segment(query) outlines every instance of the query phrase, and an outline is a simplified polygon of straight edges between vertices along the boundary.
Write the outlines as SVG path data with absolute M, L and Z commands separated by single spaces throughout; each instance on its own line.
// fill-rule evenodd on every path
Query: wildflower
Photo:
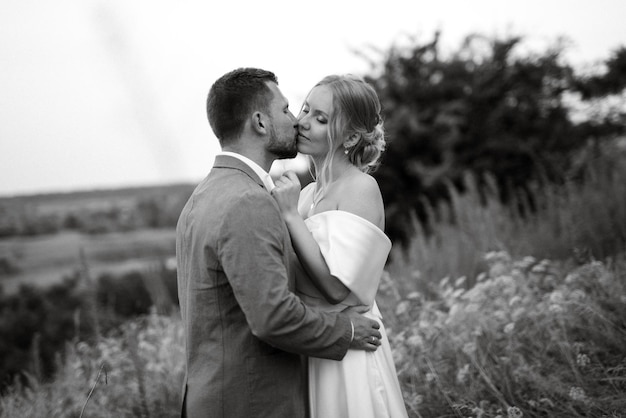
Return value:
M 448 286 L 449 284 L 450 278 L 448 277 L 443 277 L 445 278 L 441 279 L 439 284 L 440 288 L 444 288 Z
M 522 300 L 522 298 L 518 295 L 514 295 L 509 301 L 509 306 L 512 306 L 517 304 L 521 302 Z
M 524 307 L 520 307 L 513 311 L 513 312 L 511 316 L 513 320 L 516 320 L 520 318 L 526 313 L 526 309 Z
M 486 254 L 485 259 L 490 266 L 489 271 L 489 275 L 492 277 L 497 277 L 509 271 L 509 266 L 511 259 L 509 255 L 503 251 L 498 252 L 490 252 Z
M 523 260 L 517 261 L 515 262 L 515 266 L 521 268 L 525 270 L 529 268 L 536 263 L 536 259 L 531 256 L 527 256 L 522 259 Z
M 487 253 L 486 253 L 484 257 L 484 259 L 488 262 L 492 263 L 499 262 L 506 262 L 510 261 L 510 257 L 507 252 L 503 251 L 491 251 Z
M 483 327 L 479 324 L 475 326 L 475 328 L 471 331 L 471 335 L 474 337 L 481 337 L 484 333 Z
M 415 394 L 412 398 L 412 402 L 411 403 L 416 406 L 420 405 L 423 403 L 424 399 L 423 395 L 419 394 Z
M 475 343 L 473 342 L 469 342 L 463 345 L 462 351 L 467 355 L 470 356 L 474 354 L 475 354 L 477 348 Z
M 553 408 L 555 406 L 553 402 L 548 398 L 540 398 L 539 402 L 543 404 L 549 406 L 547 407 Z
M 507 418 L 519 418 L 523 417 L 523 413 L 522 412 L 519 408 L 515 406 L 512 406 L 507 408 Z
M 465 311 L 467 313 L 474 313 L 478 312 L 479 308 L 479 305 L 475 303 L 470 303 L 466 306 Z
M 602 262 L 598 261 L 593 261 L 587 265 L 585 271 L 589 273 L 590 276 L 603 286 L 609 285 L 613 278 L 611 272 L 606 268 Z
M 508 275 L 500 275 L 497 279 L 497 283 L 501 286 L 505 288 L 515 288 L 516 285 L 515 280 L 512 276 L 507 274 Z
M 590 364 L 590 358 L 586 355 L 587 354 L 581 353 L 577 355 L 577 361 L 576 359 L 577 364 L 581 367 L 585 367 Z
M 412 292 L 407 295 L 407 299 L 412 300 L 419 300 L 421 297 L 421 293 L 417 291 L 413 291 L 415 292 Z
M 549 310 L 551 313 L 558 314 L 562 313 L 564 310 L 562 306 L 558 304 L 552 304 L 549 306 Z
M 485 415 L 485 411 L 481 408 L 479 407 L 475 407 L 472 409 L 472 413 L 475 414 L 476 418 L 481 418 Z
M 507 318 L 507 313 L 502 310 L 498 309 L 500 310 L 496 310 L 491 313 L 492 318 L 498 321 L 499 322 L 504 322 Z
M 548 272 L 547 265 L 543 263 L 539 263 L 532 267 L 531 272 L 537 274 L 544 274 Z
M 503 330 L 505 334 L 510 335 L 513 333 L 515 326 L 515 325 L 513 322 L 506 324 Z
M 580 279 L 580 275 L 576 272 L 572 272 L 567 275 L 565 279 L 565 283 L 570 285 L 575 283 Z
M 398 346 L 397 346 L 393 348 L 392 349 L 392 357 L 395 364 L 397 366 L 401 364 L 405 363 L 405 358 L 409 357 L 408 356 L 406 352 L 406 348 Z
M 427 382 L 430 383 L 434 382 L 436 379 L 436 375 L 434 373 L 428 372 L 425 376 Z
M 422 329 L 430 329 L 432 325 L 431 322 L 428 321 L 423 319 L 420 319 L 417 324 L 417 328 Z
M 462 368 L 457 371 L 456 380 L 458 384 L 465 384 L 467 380 L 469 373 L 469 369 L 470 365 L 469 364 L 465 364 Z
M 558 291 L 554 291 L 550 293 L 549 299 L 551 303 L 556 304 L 560 304 L 564 302 L 564 297 L 562 292 Z
M 399 303 L 396 308 L 396 312 L 395 312 L 398 316 L 408 312 L 410 305 L 411 304 L 407 301 L 403 301 Z
M 450 322 L 451 321 L 455 318 L 459 311 L 460 311 L 461 307 L 459 303 L 456 303 L 451 306 L 449 311 L 448 314 L 448 318 L 446 321 L 446 322 Z
M 415 348 L 420 348 L 423 344 L 423 339 L 418 335 L 413 335 L 406 340 L 406 344 L 410 347 Z
M 569 392 L 569 396 L 572 400 L 581 402 L 585 402 L 587 401 L 587 397 L 584 390 L 582 388 L 578 387 L 571 387 Z

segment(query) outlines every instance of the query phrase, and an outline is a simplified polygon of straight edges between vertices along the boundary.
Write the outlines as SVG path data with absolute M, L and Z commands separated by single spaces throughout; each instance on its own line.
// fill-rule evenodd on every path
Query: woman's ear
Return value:
M 349 148 L 350 148 L 357 144 L 361 136 L 362 135 L 358 133 L 354 133 L 350 135 L 349 135 L 347 139 L 344 142 L 344 147 Z
M 256 112 L 252 113 L 251 120 L 251 126 L 254 132 L 262 135 L 267 133 L 266 115 L 261 112 Z

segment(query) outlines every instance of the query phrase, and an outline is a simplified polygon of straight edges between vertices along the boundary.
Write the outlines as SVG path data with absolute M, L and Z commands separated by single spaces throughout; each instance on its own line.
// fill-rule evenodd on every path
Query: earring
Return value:
M 346 154 L 346 156 L 349 152 L 349 151 L 346 147 L 344 150 L 344 154 Z

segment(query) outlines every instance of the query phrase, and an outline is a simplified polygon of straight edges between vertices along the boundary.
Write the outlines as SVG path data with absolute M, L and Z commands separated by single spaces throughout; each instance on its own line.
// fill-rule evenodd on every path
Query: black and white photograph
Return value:
M 3 0 L 0 9 L 0 418 L 626 418 L 626 4 L 623 0 L 433 1 L 318 0 L 314 2 L 162 0 Z

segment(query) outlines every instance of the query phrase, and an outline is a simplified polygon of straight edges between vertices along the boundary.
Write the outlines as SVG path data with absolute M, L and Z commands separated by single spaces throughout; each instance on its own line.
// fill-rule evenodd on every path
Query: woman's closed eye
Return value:
M 313 112 L 313 116 L 315 117 L 315 120 L 321 124 L 326 124 L 328 121 L 326 117 L 320 112 Z M 305 110 L 303 109 L 300 114 L 298 118 L 298 119 L 302 119 L 303 118 L 309 113 L 308 109 Z

